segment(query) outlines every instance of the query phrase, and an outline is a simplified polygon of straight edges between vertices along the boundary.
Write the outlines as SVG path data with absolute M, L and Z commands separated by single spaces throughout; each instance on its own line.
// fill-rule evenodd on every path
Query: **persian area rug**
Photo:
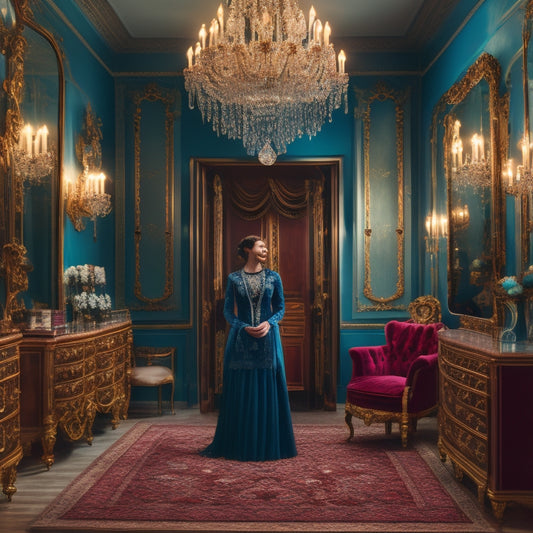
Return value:
M 32 526 L 31 531 L 76 532 L 115 531 L 287 531 L 406 532 L 495 532 L 472 497 L 449 473 L 432 450 L 423 446 L 401 449 L 400 439 L 358 439 L 348 443 L 345 427 L 295 425 L 298 457 L 273 462 L 253 463 L 201 457 L 197 452 L 211 441 L 215 427 L 140 423 L 133 427 L 70 484 L 43 513 Z

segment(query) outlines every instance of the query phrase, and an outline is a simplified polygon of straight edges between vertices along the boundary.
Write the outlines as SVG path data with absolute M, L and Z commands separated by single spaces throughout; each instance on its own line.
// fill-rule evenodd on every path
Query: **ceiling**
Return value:
M 215 18 L 217 9 L 222 0 L 75 0 L 81 10 L 113 49 L 118 52 L 175 51 L 198 41 L 198 32 L 203 22 L 208 28 L 211 20 Z M 332 29 L 332 42 L 336 45 L 350 40 L 358 42 L 356 47 L 388 49 L 401 47 L 414 48 L 432 35 L 459 0 L 296 0 L 307 20 L 310 7 L 314 6 L 318 16 L 324 24 L 328 20 Z
M 332 28 L 332 35 L 342 37 L 401 36 L 405 35 L 425 0 L 300 0 L 298 4 L 307 18 L 310 8 L 313 4 L 322 22 L 329 21 Z M 198 39 L 197 35 L 202 23 L 209 27 L 210 20 L 215 18 L 220 0 L 138 0 L 107 0 L 120 19 L 131 36 L 135 38 L 186 38 L 192 41 Z

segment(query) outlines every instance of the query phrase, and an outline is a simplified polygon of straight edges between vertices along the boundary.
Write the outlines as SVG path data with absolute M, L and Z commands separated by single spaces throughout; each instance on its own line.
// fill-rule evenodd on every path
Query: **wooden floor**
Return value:
M 85 442 L 67 443 L 58 440 L 55 449 L 55 463 L 48 472 L 38 457 L 25 457 L 19 466 L 16 483 L 17 491 L 10 503 L 4 498 L 0 503 L 0 533 L 19 533 L 26 532 L 33 521 L 62 490 L 96 458 L 101 454 L 139 420 L 147 421 L 156 408 L 148 410 L 135 405 L 130 411 L 129 419 L 122 422 L 116 430 L 112 430 L 109 424 L 109 417 L 101 416 L 95 421 L 93 445 L 89 447 Z M 505 533 L 518 533 L 533 532 L 533 505 L 529 506 L 514 505 L 510 504 L 506 511 L 501 531 Z M 343 406 L 339 406 L 336 412 L 313 411 L 309 412 L 292 412 L 294 424 L 335 424 L 344 425 Z M 216 414 L 203 415 L 196 409 L 177 408 L 176 415 L 163 415 L 155 420 L 179 424 L 216 424 Z M 436 418 L 429 418 L 420 421 L 416 438 L 436 444 L 437 439 Z M 476 489 L 471 486 L 472 498 L 476 500 Z M 354 419 L 356 431 L 361 421 Z M 486 512 L 490 516 L 490 509 L 487 503 Z

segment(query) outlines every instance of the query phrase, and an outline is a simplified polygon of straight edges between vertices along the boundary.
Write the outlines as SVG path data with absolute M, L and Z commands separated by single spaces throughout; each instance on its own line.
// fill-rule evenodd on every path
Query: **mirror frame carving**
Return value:
M 54 199 L 53 211 L 56 215 L 52 225 L 54 247 L 51 251 L 51 263 L 55 278 L 50 281 L 55 290 L 56 302 L 50 302 L 52 307 L 63 308 L 63 223 L 62 194 L 62 164 L 63 154 L 65 83 L 64 67 L 60 50 L 52 34 L 35 22 L 33 13 L 29 5 L 29 0 L 11 0 L 15 13 L 16 23 L 5 43 L 6 57 L 6 76 L 4 83 L 7 95 L 6 122 L 5 134 L 0 139 L 0 146 L 4 155 L 0 159 L 0 163 L 8 177 L 9 197 L 6 219 L 7 224 L 6 245 L 11 246 L 15 244 L 23 247 L 21 240 L 21 228 L 17 229 L 16 216 L 23 211 L 23 201 L 22 188 L 15 183 L 13 169 L 13 154 L 23 123 L 21 108 L 24 86 L 24 66 L 26 47 L 26 40 L 22 34 L 25 26 L 43 37 L 53 50 L 57 63 L 59 92 L 58 97 L 57 181 L 58 193 Z M 9 309 L 5 309 L 5 317 L 11 319 L 11 312 L 17 312 L 19 305 L 11 292 L 9 296 L 10 302 Z M 21 265 L 13 265 L 12 270 L 19 272 L 19 267 L 24 270 L 27 259 L 25 254 L 17 254 Z M 25 285 L 20 282 L 19 286 Z
M 437 121 L 439 113 L 446 112 L 446 105 L 456 105 L 463 101 L 470 92 L 480 81 L 485 80 L 489 87 L 489 114 L 491 118 L 490 131 L 491 171 L 492 176 L 491 199 L 491 236 L 492 252 L 494 257 L 492 277 L 495 283 L 500 276 L 505 264 L 505 207 L 501 179 L 502 161 L 506 156 L 508 149 L 508 140 L 507 127 L 509 116 L 509 94 L 500 97 L 499 93 L 501 74 L 501 68 L 497 59 L 487 53 L 483 53 L 468 69 L 465 75 L 444 94 L 435 108 L 433 118 L 433 160 L 436 161 Z M 461 327 L 494 335 L 498 321 L 496 304 L 493 305 L 493 316 L 489 319 L 459 314 Z M 444 142 L 444 169 L 446 180 L 448 220 L 451 220 L 451 206 L 450 201 L 451 185 L 449 160 L 450 152 L 449 143 Z M 448 273 L 451 267 L 450 239 L 448 239 L 447 256 Z M 433 179 L 434 191 L 436 188 L 436 174 Z M 448 295 L 450 290 L 450 277 L 448 276 Z
M 522 32 L 522 56 L 523 88 L 524 110 L 524 131 L 529 133 L 531 139 L 530 124 L 529 99 L 529 85 L 528 58 L 529 44 L 531 36 L 531 24 L 533 21 L 533 0 L 529 0 L 525 10 Z M 525 272 L 531 263 L 530 258 L 530 235 L 533 229 L 533 222 L 530 218 L 531 200 L 528 195 L 522 195 L 520 202 L 521 215 L 520 220 L 520 271 Z

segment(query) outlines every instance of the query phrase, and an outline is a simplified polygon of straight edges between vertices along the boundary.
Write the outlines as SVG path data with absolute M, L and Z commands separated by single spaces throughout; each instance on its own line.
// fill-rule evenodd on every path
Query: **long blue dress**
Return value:
M 223 390 L 216 432 L 212 443 L 199 453 L 211 457 L 221 457 L 244 461 L 265 461 L 292 457 L 297 455 L 291 419 L 281 341 L 278 323 L 284 315 L 284 299 L 282 283 L 279 274 L 268 269 L 255 273 L 247 273 L 242 270 L 231 273 L 228 278 L 224 309 L 224 316 L 231 326 L 224 355 Z M 266 336 L 258 339 L 249 335 L 244 328 L 248 326 L 256 326 L 267 319 L 270 324 L 270 329 Z

